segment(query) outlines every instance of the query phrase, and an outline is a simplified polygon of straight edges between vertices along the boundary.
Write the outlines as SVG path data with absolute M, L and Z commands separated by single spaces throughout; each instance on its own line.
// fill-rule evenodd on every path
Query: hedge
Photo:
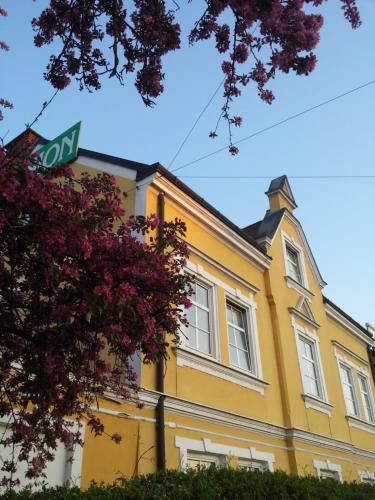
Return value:
M 306 477 L 292 476 L 280 471 L 273 473 L 267 472 L 263 473 L 221 468 L 217 469 L 213 468 L 201 470 L 184 472 L 174 471 L 169 471 L 141 476 L 129 480 L 121 479 L 110 485 L 102 485 L 92 484 L 87 490 L 83 491 L 76 487 L 59 487 L 51 489 L 47 489 L 34 493 L 25 490 L 18 493 L 9 491 L 1 496 L 6 500 L 103 500 L 194 500 L 214 500 L 218 499 L 239 500 L 276 500 L 297 499 L 306 500 L 312 499 L 347 500 L 368 500 L 375 499 L 375 487 L 369 484 L 361 483 L 340 483 L 331 479 L 323 480 L 310 476 Z

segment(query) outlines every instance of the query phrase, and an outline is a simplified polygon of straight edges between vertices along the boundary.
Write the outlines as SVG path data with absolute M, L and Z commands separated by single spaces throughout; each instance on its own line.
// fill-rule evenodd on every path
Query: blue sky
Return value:
M 198 179 L 184 176 L 276 176 L 288 174 L 298 207 L 295 213 L 302 224 L 323 277 L 328 284 L 323 293 L 359 321 L 375 323 L 374 293 L 375 275 L 374 255 L 375 247 L 375 179 L 292 179 L 302 175 L 375 175 L 374 161 L 375 145 L 375 84 L 361 90 L 242 143 L 239 155 L 233 158 L 225 151 L 178 171 L 181 179 L 233 221 L 242 227 L 262 218 L 267 207 L 266 192 L 270 179 Z M 81 140 L 82 147 L 147 163 L 160 162 L 167 167 L 187 133 L 221 81 L 220 58 L 215 52 L 210 41 L 190 49 L 184 37 L 183 50 L 168 55 L 165 61 L 165 91 L 154 109 L 145 108 L 131 81 L 123 88 L 114 81 L 104 81 L 101 91 L 94 93 L 80 92 L 75 83 L 58 95 L 34 128 L 45 137 L 52 138 L 79 120 L 83 121 Z M 236 139 L 240 139 L 314 105 L 375 79 L 375 0 L 359 0 L 363 24 L 359 30 L 352 30 L 341 13 L 339 0 L 330 0 L 320 9 L 326 18 L 317 52 L 318 66 L 310 77 L 279 75 L 271 85 L 277 98 L 272 107 L 262 103 L 251 85 L 233 107 L 244 119 L 244 125 L 236 133 Z M 1 53 L 0 95 L 12 101 L 16 108 L 6 113 L 5 121 L 0 124 L 0 135 L 9 140 L 22 131 L 25 123 L 30 122 L 54 91 L 41 77 L 52 48 L 37 49 L 33 47 L 30 20 L 39 13 L 47 0 L 2 0 L 1 5 L 8 10 L 9 16 L 0 20 L 1 37 L 12 47 L 10 53 Z M 205 113 L 173 165 L 172 170 L 226 145 L 227 138 L 224 127 L 217 139 L 209 140 L 208 134 L 216 122 L 222 103 L 220 91 Z M 180 20 L 185 33 L 201 10 L 201 1 L 180 0 Z

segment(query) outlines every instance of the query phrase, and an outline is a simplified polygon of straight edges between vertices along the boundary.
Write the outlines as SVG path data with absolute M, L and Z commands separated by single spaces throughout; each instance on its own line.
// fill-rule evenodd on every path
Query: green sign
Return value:
M 44 167 L 53 167 L 65 164 L 70 162 L 76 158 L 78 153 L 78 147 L 81 122 L 78 122 L 60 135 L 43 146 L 37 146 L 33 152 L 38 154 L 40 157 L 40 161 Z

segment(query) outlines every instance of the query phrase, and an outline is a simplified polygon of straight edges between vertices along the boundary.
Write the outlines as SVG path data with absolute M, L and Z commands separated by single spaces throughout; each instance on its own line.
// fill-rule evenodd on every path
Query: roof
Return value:
M 77 157 L 82 156 L 106 162 L 136 171 L 136 181 L 140 181 L 157 172 L 174 184 L 185 193 L 215 216 L 222 222 L 255 248 L 257 250 L 270 259 L 265 249 L 260 246 L 250 234 L 248 234 L 231 221 L 194 191 L 181 181 L 168 170 L 159 163 L 149 164 L 137 162 L 114 156 L 82 148 L 79 148 Z M 27 133 L 33 135 L 34 145 L 37 143 L 46 144 L 48 140 L 30 128 Z M 17 142 L 24 134 L 20 134 L 7 145 L 9 146 Z
M 349 315 L 340 308 L 329 299 L 325 296 L 323 294 L 323 303 L 327 304 L 337 311 L 340 314 L 344 317 L 356 327 L 359 329 L 366 335 L 371 339 L 373 339 L 373 337 L 367 329 L 355 320 Z
M 286 210 L 287 209 L 283 208 L 279 210 L 274 212 L 267 211 L 265 216 L 263 220 L 257 222 L 242 229 L 250 236 L 256 239 L 261 238 L 268 237 L 272 239 L 276 232 L 278 228 L 282 218 Z

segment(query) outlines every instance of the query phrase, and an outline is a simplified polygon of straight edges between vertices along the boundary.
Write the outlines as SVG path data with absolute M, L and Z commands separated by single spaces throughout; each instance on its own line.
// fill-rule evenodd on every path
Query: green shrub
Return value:
M 70 488 L 60 487 L 33 493 L 26 491 L 19 492 L 9 491 L 1 497 L 5 500 L 139 500 L 275 500 L 284 500 L 288 499 L 299 500 L 375 500 L 375 487 L 368 484 L 346 483 L 341 483 L 328 479 L 323 481 L 311 476 L 305 477 L 298 477 L 279 471 L 274 473 L 266 472 L 262 473 L 222 468 L 212 468 L 199 470 L 190 470 L 186 472 L 169 471 L 141 476 L 130 479 L 121 478 L 112 485 L 92 484 L 85 492 L 76 487 Z

